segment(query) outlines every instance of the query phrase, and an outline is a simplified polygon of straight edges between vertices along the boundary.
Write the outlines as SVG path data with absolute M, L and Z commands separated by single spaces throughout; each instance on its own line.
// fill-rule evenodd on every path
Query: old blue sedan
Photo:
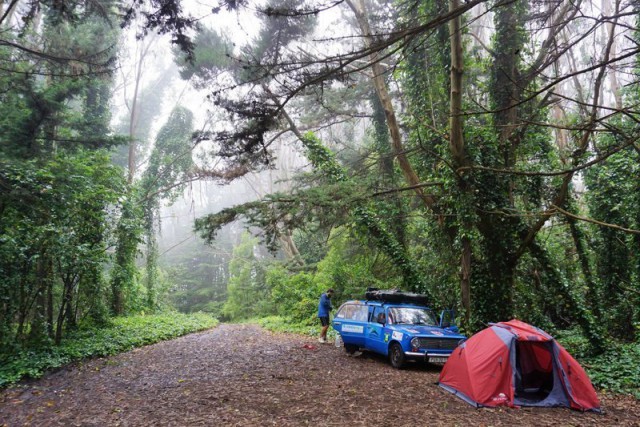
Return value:
M 347 353 L 352 354 L 359 350 L 366 350 L 375 352 L 389 357 L 391 365 L 396 368 L 402 368 L 408 360 L 421 360 L 431 363 L 444 363 L 452 352 L 465 338 L 458 331 L 450 316 L 451 312 L 445 311 L 438 319 L 429 307 L 408 302 L 398 302 L 361 300 L 347 301 L 340 306 L 332 322 L 333 327 L 339 335 L 338 342 L 342 342 Z

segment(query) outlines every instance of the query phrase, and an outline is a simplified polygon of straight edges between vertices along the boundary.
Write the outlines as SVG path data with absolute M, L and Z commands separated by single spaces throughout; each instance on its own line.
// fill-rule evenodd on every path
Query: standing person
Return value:
M 318 317 L 320 320 L 322 327 L 319 342 L 324 343 L 328 342 L 326 337 L 329 326 L 329 313 L 333 308 L 330 300 L 335 291 L 330 287 L 326 292 L 322 294 L 319 301 L 318 310 Z

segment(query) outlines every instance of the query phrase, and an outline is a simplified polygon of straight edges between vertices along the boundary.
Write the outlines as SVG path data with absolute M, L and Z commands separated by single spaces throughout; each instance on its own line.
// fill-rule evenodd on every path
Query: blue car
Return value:
M 387 301 L 356 300 L 346 302 L 340 306 L 332 322 L 333 327 L 339 335 L 337 342 L 342 342 L 347 353 L 352 354 L 359 350 L 366 350 L 388 356 L 392 367 L 401 369 L 408 360 L 419 360 L 431 363 L 444 363 L 453 351 L 466 337 L 460 334 L 453 321 L 451 311 L 444 311 L 438 320 L 430 307 L 412 303 L 410 298 L 404 303 L 402 299 L 394 298 L 395 302 Z

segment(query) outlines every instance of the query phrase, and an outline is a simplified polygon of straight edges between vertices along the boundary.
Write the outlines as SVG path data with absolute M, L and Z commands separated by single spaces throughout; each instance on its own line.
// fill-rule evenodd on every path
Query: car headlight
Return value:
M 468 338 L 463 338 L 459 340 L 457 344 L 459 346 L 464 343 L 467 339 Z
M 410 343 L 414 351 L 418 349 L 419 347 L 420 342 L 418 338 L 416 337 L 415 337 L 411 339 Z

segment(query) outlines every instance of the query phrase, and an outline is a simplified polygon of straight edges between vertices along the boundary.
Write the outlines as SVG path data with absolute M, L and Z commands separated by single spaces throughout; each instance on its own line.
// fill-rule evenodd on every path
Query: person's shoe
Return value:
M 320 338 L 319 337 L 318 342 L 322 343 L 326 343 L 328 341 L 324 338 Z

